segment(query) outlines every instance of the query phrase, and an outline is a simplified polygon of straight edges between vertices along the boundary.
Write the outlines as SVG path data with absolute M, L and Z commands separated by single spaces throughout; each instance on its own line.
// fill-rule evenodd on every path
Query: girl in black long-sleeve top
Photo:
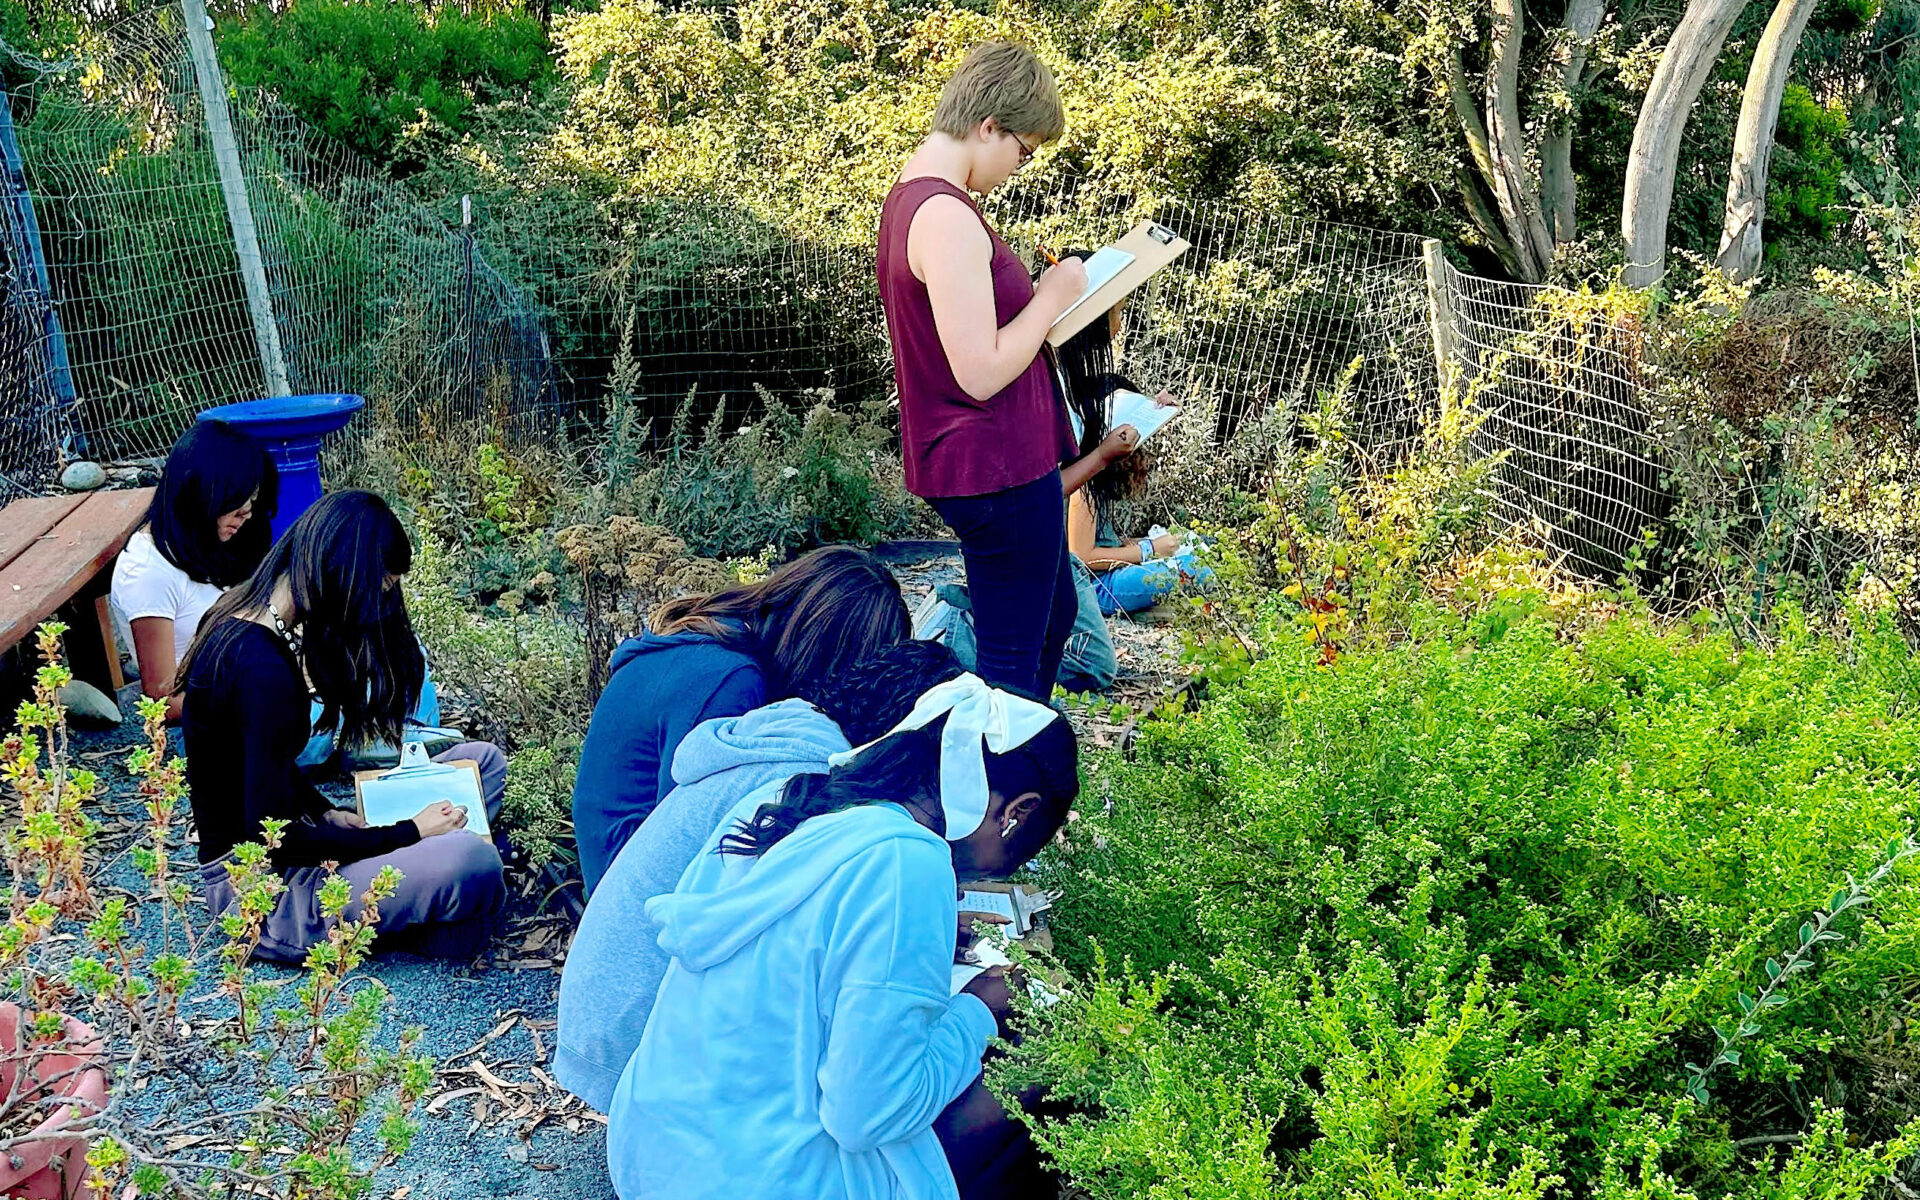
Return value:
M 355 902 L 345 915 L 357 919 L 359 898 L 382 868 L 393 865 L 404 877 L 394 898 L 381 903 L 380 930 L 426 952 L 459 955 L 482 948 L 505 898 L 501 862 L 494 844 L 464 829 L 466 812 L 449 801 L 431 803 L 412 819 L 390 827 L 368 827 L 355 811 L 331 807 L 295 763 L 312 733 L 311 698 L 323 705 L 319 727 L 337 729 L 343 741 L 398 738 L 402 721 L 419 696 L 425 665 L 410 627 L 399 582 L 411 566 L 411 544 L 387 504 L 369 492 L 343 492 L 322 499 L 290 529 L 247 583 L 230 591 L 209 612 L 180 669 L 189 790 L 200 843 L 203 887 L 210 912 L 219 915 L 234 901 L 226 865 L 236 844 L 260 840 L 268 818 L 287 822 L 272 862 L 288 883 L 259 946 L 261 957 L 297 962 L 327 932 L 317 893 L 332 862 L 353 886 Z M 479 761 L 490 815 L 497 815 L 505 774 L 505 757 L 492 745 L 468 742 L 437 757 Z

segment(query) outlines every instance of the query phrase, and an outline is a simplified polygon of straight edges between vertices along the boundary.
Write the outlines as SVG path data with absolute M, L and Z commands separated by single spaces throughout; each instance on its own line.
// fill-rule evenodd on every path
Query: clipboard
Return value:
M 1102 318 L 1117 304 L 1188 250 L 1191 245 L 1172 230 L 1151 220 L 1143 220 L 1112 247 L 1132 254 L 1133 259 L 1110 280 L 1077 303 L 1054 324 L 1047 338 L 1047 343 L 1057 348 L 1098 318 Z
M 1010 938 L 1016 940 L 1032 939 L 1034 944 L 1051 949 L 1051 939 L 1037 922 L 1036 917 L 1050 908 L 1054 898 L 1053 894 L 1024 884 L 982 881 L 964 885 L 957 909 L 962 914 L 973 913 L 1007 918 L 1008 924 L 998 927 Z
M 483 837 L 491 837 L 477 761 L 466 759 L 433 762 L 420 742 L 403 743 L 400 766 L 392 769 L 354 772 L 357 812 L 372 826 L 392 826 L 416 816 L 426 805 L 445 799 L 467 808 L 467 823 L 464 828 Z

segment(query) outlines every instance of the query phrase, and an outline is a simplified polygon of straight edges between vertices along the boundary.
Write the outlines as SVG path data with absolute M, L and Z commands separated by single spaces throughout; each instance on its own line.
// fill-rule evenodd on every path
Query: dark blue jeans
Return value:
M 981 496 L 937 499 L 931 505 L 959 537 L 978 642 L 978 673 L 987 683 L 1049 698 L 1079 606 L 1066 543 L 1065 503 L 1058 470 L 1032 483 Z

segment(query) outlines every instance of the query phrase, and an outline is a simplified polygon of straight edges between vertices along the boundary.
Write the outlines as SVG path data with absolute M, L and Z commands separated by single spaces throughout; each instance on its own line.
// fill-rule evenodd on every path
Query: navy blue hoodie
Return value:
M 694 727 L 709 719 L 739 716 L 768 702 L 763 672 L 754 658 L 727 648 L 708 635 L 689 632 L 663 636 L 650 633 L 623 642 L 610 658 L 611 678 L 595 709 L 582 750 L 573 797 L 573 816 L 585 886 L 589 895 L 628 839 L 674 785 L 671 770 L 675 750 Z

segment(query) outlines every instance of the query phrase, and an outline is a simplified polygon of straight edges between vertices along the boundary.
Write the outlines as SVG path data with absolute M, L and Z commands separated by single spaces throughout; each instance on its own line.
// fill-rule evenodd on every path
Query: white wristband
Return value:
M 1155 559 L 1153 542 L 1149 539 L 1141 539 L 1139 543 L 1142 565 L 1149 563 Z

